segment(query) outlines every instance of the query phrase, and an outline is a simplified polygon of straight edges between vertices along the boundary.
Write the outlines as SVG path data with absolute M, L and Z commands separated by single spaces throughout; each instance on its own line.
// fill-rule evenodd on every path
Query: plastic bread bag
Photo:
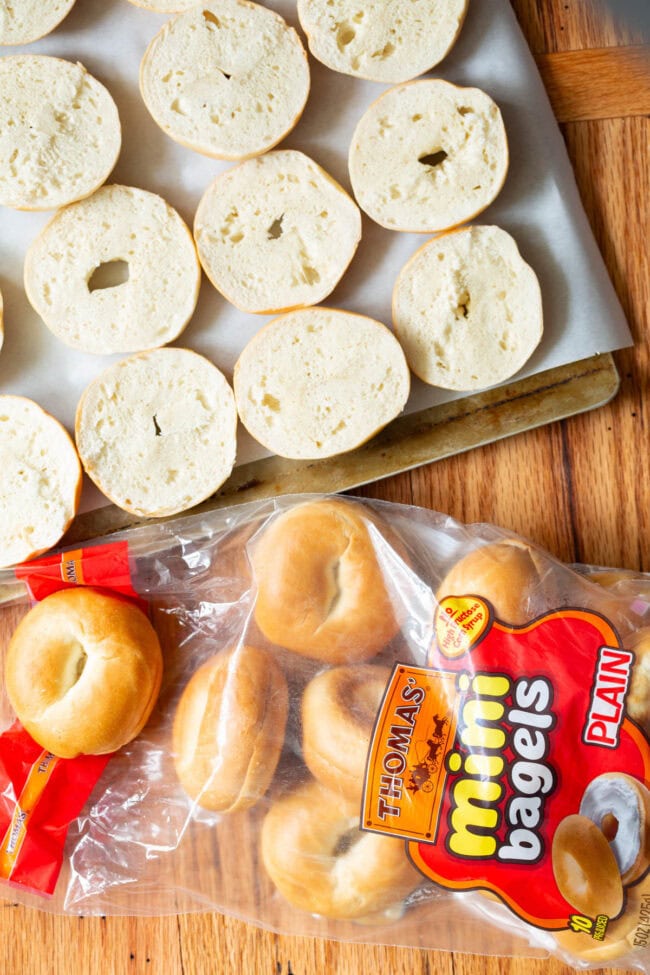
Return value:
M 112 754 L 65 759 L 44 751 L 21 727 L 3 690 L 0 745 L 0 886 L 5 897 L 51 911 L 73 914 L 160 914 L 215 909 L 280 932 L 355 941 L 507 955 L 558 956 L 580 968 L 614 964 L 650 972 L 650 651 L 650 584 L 646 576 L 562 564 L 529 542 L 489 525 L 466 526 L 426 509 L 339 497 L 285 497 L 138 527 L 78 550 L 48 556 L 1 575 L 3 650 L 20 619 L 63 587 L 100 587 L 147 609 L 163 648 L 162 687 L 149 721 L 137 737 Z M 67 682 L 65 704 L 73 708 L 77 684 Z M 94 688 L 98 709 L 106 687 Z M 94 707 L 78 719 L 93 722 Z

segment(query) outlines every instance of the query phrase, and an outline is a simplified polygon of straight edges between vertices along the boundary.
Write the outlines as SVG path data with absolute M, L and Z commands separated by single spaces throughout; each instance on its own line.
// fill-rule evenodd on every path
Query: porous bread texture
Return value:
M 353 0 L 298 0 L 297 11 L 313 56 L 331 69 L 346 74 L 386 83 L 399 83 L 415 78 L 442 61 L 454 44 L 463 24 L 467 8 L 467 0 L 394 0 L 390 4 L 383 0 L 367 0 L 361 5 Z
M 393 319 L 395 330 L 413 372 L 426 383 L 448 389 L 468 391 L 496 385 L 518 372 L 533 353 L 543 334 L 543 318 L 541 292 L 538 280 L 532 268 L 524 262 L 513 238 L 500 228 L 493 226 L 472 226 L 438 237 L 421 247 L 400 272 L 393 293 Z
M 58 542 L 76 514 L 81 490 L 81 466 L 73 442 L 61 424 L 34 402 L 24 397 L 5 395 L 0 397 L 0 566 L 4 567 L 24 561 L 46 551 Z
M 506 178 L 509 159 L 506 133 L 499 107 L 485 92 L 476 88 L 462 88 L 438 79 L 412 82 L 390 89 L 373 102 L 362 117 L 352 137 L 349 154 L 349 171 L 355 196 L 362 209 L 376 222 L 389 229 L 425 233 L 442 231 L 466 222 L 482 211 L 496 198 Z
M 60 210 L 33 241 L 26 255 L 24 271 L 25 290 L 32 305 L 52 332 L 67 345 L 90 353 L 103 354 L 135 352 L 160 346 L 175 339 L 186 325 L 196 306 L 200 284 L 200 267 L 190 231 L 176 211 L 158 195 L 132 187 L 110 185 L 101 188 L 88 198 Z M 120 261 L 128 264 L 128 280 L 113 286 L 93 288 L 92 275 L 99 268 Z
M 134 355 L 107 368 L 84 391 L 77 409 L 75 427 L 77 445 L 83 466 L 96 485 L 119 507 L 142 517 L 170 515 L 184 510 L 200 502 L 216 491 L 230 474 L 235 460 L 237 418 L 232 390 L 218 368 L 203 357 L 189 350 L 164 348 Z
M 0 168 L 0 204 L 17 209 L 45 210 L 60 207 L 89 195 L 106 180 L 117 160 L 121 145 L 121 129 L 117 108 L 107 89 L 88 73 L 82 64 L 47 56 L 20 54 L 0 59 Z
M 252 436 L 277 455 L 295 459 L 319 459 L 352 450 L 370 438 L 401 412 L 408 397 L 410 384 L 408 368 L 400 345 L 387 327 L 371 318 L 344 311 L 324 308 L 312 308 L 292 312 L 273 320 L 258 332 L 243 350 L 235 367 L 234 386 L 239 416 Z
M 244 311 L 261 314 L 276 313 L 319 303 L 334 289 L 353 257 L 361 236 L 361 215 L 354 201 L 325 171 L 306 155 L 294 150 L 276 150 L 261 157 L 244 162 L 216 178 L 204 195 L 196 213 L 194 232 L 200 260 L 211 282 L 230 302 Z
M 45 3 L 41 0 L 11 0 L 11 3 L 0 3 L 0 45 L 16 45 L 30 43 L 50 33 L 67 15 L 74 5 L 75 0 L 49 0 Z
M 208 0 L 169 21 L 154 38 L 145 52 L 140 68 L 140 87 L 145 104 L 156 122 L 171 138 L 201 153 L 222 159 L 242 159 L 257 155 L 276 145 L 294 126 L 302 113 L 309 91 L 309 71 L 306 53 L 296 32 L 277 13 L 245 0 Z
M 190 9 L 192 7 L 196 6 L 197 0 L 128 0 L 134 5 L 152 11 L 162 13 L 174 13 Z

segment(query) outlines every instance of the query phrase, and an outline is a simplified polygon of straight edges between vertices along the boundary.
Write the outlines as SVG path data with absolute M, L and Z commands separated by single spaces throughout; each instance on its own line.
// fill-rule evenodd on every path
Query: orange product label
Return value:
M 386 692 L 372 742 L 363 805 L 363 820 L 365 829 L 416 839 L 430 840 L 435 829 L 445 776 L 445 758 L 455 738 L 459 686 L 456 673 L 432 672 L 423 668 L 398 665 L 394 671 Z
M 7 879 L 11 877 L 27 832 L 30 818 L 59 760 L 50 752 L 43 750 L 33 764 L 30 770 L 15 807 L 13 815 L 0 845 L 0 876 Z
M 61 565 L 60 569 L 61 575 L 61 579 L 66 582 L 81 585 L 85 582 L 83 570 L 83 550 L 79 549 L 63 553 L 61 559 Z

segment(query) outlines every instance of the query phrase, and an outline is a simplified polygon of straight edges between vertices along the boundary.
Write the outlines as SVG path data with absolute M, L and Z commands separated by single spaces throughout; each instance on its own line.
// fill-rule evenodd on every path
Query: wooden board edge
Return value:
M 341 492 L 574 415 L 605 405 L 617 394 L 620 380 L 612 355 L 606 353 L 563 366 L 490 390 L 398 418 L 369 442 L 352 452 L 322 461 L 292 461 L 273 456 L 239 466 L 217 494 L 182 516 L 285 494 Z M 162 519 L 141 519 L 110 505 L 77 516 L 61 545 L 77 544 L 141 524 L 174 520 L 178 515 Z

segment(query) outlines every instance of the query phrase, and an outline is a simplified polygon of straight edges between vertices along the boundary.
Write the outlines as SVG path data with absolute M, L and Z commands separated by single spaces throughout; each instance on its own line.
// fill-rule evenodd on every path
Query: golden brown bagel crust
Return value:
M 382 571 L 369 526 L 381 527 L 375 515 L 367 515 L 362 507 L 339 500 L 320 500 L 299 505 L 279 515 L 263 531 L 252 549 L 252 566 L 258 590 L 255 611 L 256 622 L 268 640 L 301 654 L 333 664 L 358 662 L 371 658 L 395 636 L 400 626 Z
M 390 677 L 390 669 L 369 664 L 335 667 L 322 672 L 312 679 L 305 689 L 302 701 L 303 753 L 305 763 L 315 778 L 331 790 L 342 794 L 357 805 L 361 802 L 370 739 L 380 704 Z
M 517 540 L 507 540 L 479 548 L 471 552 L 454 565 L 441 584 L 436 595 L 438 602 L 447 596 L 478 595 L 491 603 L 497 617 L 504 622 L 516 625 L 525 624 L 538 614 L 531 606 L 531 598 L 543 583 L 546 608 L 553 608 L 553 583 L 542 554 L 525 542 Z
M 214 811 L 231 812 L 252 806 L 266 791 L 273 777 L 283 744 L 288 710 L 288 692 L 285 678 L 270 652 L 243 645 L 211 658 L 196 671 L 183 692 L 176 711 L 173 728 L 173 747 L 176 770 L 183 788 L 200 806 Z
M 420 877 L 406 856 L 404 840 L 360 831 L 358 805 L 327 789 L 313 779 L 294 792 L 280 799 L 273 805 L 265 818 L 262 829 L 262 858 L 269 876 L 288 902 L 301 910 L 331 918 L 368 920 L 398 905 L 418 884 Z M 336 850 L 352 830 L 353 842 L 343 853 Z
M 59 757 L 70 758 L 80 754 L 105 754 L 115 751 L 138 735 L 148 720 L 159 692 L 163 666 L 162 653 L 156 632 L 143 611 L 129 601 L 86 587 L 58 591 L 35 605 L 19 624 L 10 641 L 5 667 L 5 681 L 9 699 L 25 729 L 43 747 Z

